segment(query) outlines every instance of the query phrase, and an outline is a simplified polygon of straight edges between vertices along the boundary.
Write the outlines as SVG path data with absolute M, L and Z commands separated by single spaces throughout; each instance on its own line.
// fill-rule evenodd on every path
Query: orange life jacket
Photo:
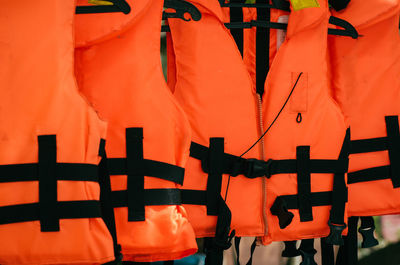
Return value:
M 339 243 L 340 235 L 344 227 L 346 194 L 345 175 L 347 168 L 347 146 L 346 127 L 340 110 L 330 95 L 327 68 L 327 27 L 329 16 L 327 3 L 321 0 L 318 7 L 291 12 L 287 34 L 283 43 L 273 56 L 267 55 L 271 60 L 271 70 L 266 63 L 264 71 L 269 75 L 259 91 L 259 80 L 252 87 L 245 66 L 240 60 L 238 51 L 232 51 L 233 41 L 223 23 L 226 19 L 217 1 L 198 0 L 192 1 L 204 14 L 199 22 L 185 22 L 169 20 L 174 51 L 168 50 L 176 65 L 170 74 L 176 97 L 181 102 L 189 117 L 193 131 L 193 141 L 208 147 L 208 137 L 232 137 L 231 141 L 225 140 L 225 148 L 229 154 L 239 156 L 255 142 L 255 132 L 269 130 L 263 140 L 262 158 L 268 162 L 263 172 L 269 179 L 246 179 L 242 176 L 230 179 L 227 203 L 232 212 L 232 228 L 236 230 L 238 235 L 260 235 L 260 227 L 265 236 L 262 242 L 293 240 L 328 236 L 330 232 L 329 221 L 333 231 L 331 237 L 332 243 Z M 203 171 L 207 172 L 201 157 L 192 156 L 187 168 L 187 174 L 194 174 L 186 179 L 182 189 L 201 189 L 209 191 L 210 173 L 207 180 Z M 215 223 L 200 222 L 195 220 L 207 220 L 204 207 L 190 206 L 189 217 L 195 227 L 197 236 L 210 236 L 215 229 Z M 225 195 L 228 175 L 223 175 L 221 195 Z M 246 156 L 257 158 L 260 151 L 252 149 Z M 254 106 L 255 86 L 260 95 L 258 103 Z M 243 225 L 252 221 L 253 225 L 244 230 Z M 253 58 L 259 60 L 263 55 L 256 54 Z M 259 118 L 262 126 L 255 130 Z M 231 173 L 226 167 L 222 173 Z
M 178 259 L 196 252 L 197 248 L 193 230 L 186 217 L 186 210 L 181 205 L 181 196 L 177 186 L 183 183 L 184 171 L 183 167 L 189 155 L 190 127 L 186 117 L 166 85 L 162 72 L 160 57 L 160 29 L 163 4 L 163 0 L 153 0 L 145 1 L 131 0 L 132 12 L 128 16 L 120 13 L 107 14 L 78 15 L 76 31 L 78 48 L 76 50 L 76 72 L 79 86 L 102 118 L 109 122 L 106 147 L 112 190 L 112 197 L 115 210 L 118 242 L 122 245 L 123 259 L 137 262 Z
M 1 99 L 0 122 L 0 140 L 1 144 L 0 161 L 0 264 L 101 264 L 114 259 L 113 242 L 110 234 L 102 218 L 98 169 L 100 143 L 106 132 L 106 124 L 98 118 L 95 112 L 78 93 L 73 74 L 73 21 L 75 9 L 74 1 L 15 1 L 3 2 L 0 11 L 0 87 Z
M 336 244 L 341 244 L 340 235 L 345 226 L 345 203 L 347 199 L 347 189 L 345 183 L 345 174 L 347 170 L 348 136 L 341 111 L 330 95 L 327 69 L 327 31 L 329 16 L 328 4 L 326 0 L 318 0 L 319 7 L 311 7 L 296 11 L 291 10 L 286 37 L 284 41 L 277 51 L 269 69 L 264 89 L 263 102 L 264 129 L 269 127 L 292 91 L 287 107 L 283 109 L 281 114 L 265 138 L 264 143 L 266 159 L 273 159 L 271 170 L 272 177 L 267 181 L 267 208 L 272 210 L 266 212 L 269 219 L 268 234 L 264 239 L 264 243 L 271 241 L 283 241 L 310 238 L 326 237 L 330 233 L 329 242 Z M 286 209 L 292 210 L 294 217 L 291 224 L 283 229 L 285 221 Z
M 347 20 L 354 25 L 362 36 L 356 40 L 345 38 L 329 37 L 329 44 L 331 59 L 332 83 L 335 97 L 340 105 L 350 125 L 351 135 L 351 143 L 348 180 L 349 188 L 349 216 L 365 216 L 391 214 L 400 213 L 400 137 L 399 133 L 400 95 L 400 54 L 399 17 L 400 1 L 385 0 L 381 1 L 372 1 L 352 0 L 346 9 L 338 12 L 333 11 L 334 15 Z

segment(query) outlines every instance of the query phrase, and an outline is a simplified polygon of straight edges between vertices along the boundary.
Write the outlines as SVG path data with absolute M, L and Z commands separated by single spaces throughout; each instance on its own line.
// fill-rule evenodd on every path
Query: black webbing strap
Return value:
M 239 51 L 243 57 L 243 44 L 244 46 L 243 38 L 244 34 L 243 29 L 237 28 L 234 28 L 230 29 L 231 34 L 235 41 Z M 230 22 L 243 22 L 243 11 L 241 7 L 230 7 Z M 241 0 L 231 0 L 231 3 L 242 3 L 245 1 Z
M 100 202 L 96 200 L 78 201 L 57 201 L 57 181 L 61 180 L 76 181 L 98 181 L 98 166 L 93 164 L 61 163 L 57 163 L 57 144 L 55 135 L 42 135 L 38 137 L 38 163 L 25 164 L 3 165 L 0 166 L 0 183 L 28 181 L 39 181 L 39 203 L 32 203 L 4 206 L 0 207 L 0 224 L 5 224 L 34 221 L 40 221 L 41 232 L 54 232 L 60 230 L 59 219 L 96 218 L 101 217 L 101 213 Z
M 144 206 L 150 206 L 171 205 L 181 205 L 182 203 L 180 189 L 145 189 L 143 193 L 143 202 Z M 121 190 L 117 191 L 111 191 L 112 200 L 112 204 L 114 208 L 125 207 L 129 207 L 129 202 L 128 200 L 129 194 L 127 190 Z
M 222 169 L 222 173 L 230 175 L 234 177 L 239 175 L 243 175 L 248 178 L 254 178 L 258 177 L 265 176 L 268 171 L 270 164 L 268 161 L 266 162 L 262 160 L 241 158 L 241 157 L 226 153 L 223 153 L 221 164 Z M 194 142 L 192 142 L 190 148 L 190 156 L 201 161 L 202 170 L 206 173 L 210 173 L 210 148 Z
M 240 265 L 240 247 L 241 237 L 235 237 L 234 240 L 235 247 L 236 253 L 236 264 L 239 265 Z M 247 265 L 251 265 L 252 263 L 253 258 L 255 249 L 257 245 L 257 238 L 254 238 L 254 239 L 250 247 L 250 257 L 246 264 Z
M 111 265 L 118 264 L 122 260 L 121 247 L 118 243 L 116 229 L 115 221 L 115 217 L 113 207 L 111 200 L 111 185 L 110 176 L 108 172 L 107 163 L 107 158 L 105 150 L 105 141 L 103 138 L 100 143 L 99 152 L 99 156 L 102 158 L 99 165 L 99 173 L 100 193 L 100 197 L 102 216 L 103 220 L 107 227 L 112 237 L 113 241 L 114 254 L 115 260 L 105 264 Z
M 224 152 L 224 138 L 210 138 L 210 146 L 208 147 L 202 145 L 194 142 L 191 143 L 190 152 L 190 156 L 201 161 L 202 170 L 206 173 L 208 173 L 207 186 L 207 191 L 193 190 L 182 190 L 182 204 L 207 205 L 207 215 L 218 215 L 218 202 L 221 190 L 222 178 L 222 174 L 228 174 L 232 176 L 243 175 L 249 178 L 254 178 L 266 175 L 270 163 L 262 160 L 252 159 L 246 159 L 230 154 Z
M 332 244 L 327 243 L 325 238 L 321 238 L 320 242 L 321 246 L 321 257 L 322 265 L 334 265 L 334 258 L 335 258 L 333 246 Z
M 39 186 L 39 211 L 41 230 L 43 232 L 51 232 L 60 230 L 59 221 L 57 214 L 57 179 L 54 177 L 56 172 L 57 155 L 56 136 L 54 135 L 44 135 L 42 136 L 38 136 L 38 164 Z
M 400 132 L 399 125 L 398 116 L 386 116 L 385 118 L 387 131 L 387 135 L 389 144 L 388 148 L 390 164 L 390 176 L 394 188 L 400 188 Z
M 231 216 L 231 212 L 227 205 L 219 194 L 219 204 L 218 209 L 219 209 L 216 228 L 215 237 L 211 238 L 206 238 L 204 242 L 205 244 L 205 252 L 206 254 L 205 265 L 222 265 L 223 261 L 223 251 L 228 249 L 231 245 L 231 241 L 235 234 L 235 229 L 230 233 Z
M 329 0 L 329 4 L 337 11 L 339 11 L 345 8 L 346 8 L 350 1 L 351 0 Z
M 345 219 L 345 208 L 348 196 L 348 192 L 346 184 L 345 175 L 344 171 L 341 173 L 336 173 L 334 174 L 332 194 L 332 206 L 330 212 L 329 224 L 330 230 L 330 234 L 324 239 L 327 244 L 338 245 L 342 245 L 344 244 L 342 236 L 342 231 L 346 228 Z M 339 160 L 345 162 L 346 173 L 348 171 L 350 140 L 350 131 L 351 130 L 347 129 L 345 137 L 342 148 L 339 155 Z
M 158 178 L 179 184 L 183 184 L 184 169 L 174 165 L 153 160 L 145 159 L 143 153 L 143 128 L 126 128 L 126 158 L 108 158 L 108 164 L 109 175 L 127 175 L 127 190 L 113 191 L 111 196 L 113 207 L 128 207 L 128 222 L 145 221 L 145 206 L 150 205 L 170 205 L 181 204 L 181 197 L 177 189 L 144 189 L 144 180 L 145 176 Z
M 296 246 L 297 241 L 284 241 L 285 248 L 282 252 L 281 256 L 284 257 L 289 257 L 287 258 L 295 257 L 300 255 L 300 253 Z
M 387 137 L 373 138 L 369 139 L 355 140 L 351 140 L 351 154 L 355 154 L 388 150 L 390 165 L 370 168 L 348 173 L 348 184 L 352 184 L 361 182 L 378 180 L 391 179 L 394 188 L 400 188 L 400 134 L 398 116 L 386 116 L 385 119 L 386 125 Z
M 299 264 L 302 265 L 317 265 L 317 264 L 314 259 L 314 257 L 317 252 L 314 248 L 314 239 L 303 239 L 301 242 L 299 249 L 302 259 L 302 262 Z
M 358 258 L 357 243 L 357 231 L 358 217 L 350 217 L 348 220 L 348 234 L 347 236 L 343 236 L 344 240 L 344 245 L 340 246 L 339 249 L 337 256 L 336 265 L 357 265 Z
M 266 79 L 269 69 L 269 62 L 270 40 L 270 29 L 262 27 L 257 27 L 256 32 L 256 91 L 261 97 L 264 93 L 264 87 Z M 260 20 L 270 22 L 270 9 L 266 8 L 257 8 L 257 20 Z M 265 4 L 271 2 L 268 0 L 256 0 L 256 4 L 263 3 Z
M 313 220 L 311 200 L 310 201 L 311 193 L 311 175 L 309 170 L 310 152 L 310 146 L 298 146 L 296 150 L 297 158 L 296 160 L 297 164 L 297 175 L 298 197 L 298 201 L 300 220 L 302 222 L 307 222 Z
M 345 176 L 348 166 L 348 148 L 350 136 L 348 129 L 343 144 L 338 160 L 330 160 L 310 159 L 310 150 L 308 146 L 301 146 L 297 147 L 297 159 L 287 160 L 274 160 L 270 162 L 269 171 L 269 175 L 285 173 L 297 173 L 298 189 L 298 194 L 292 195 L 281 195 L 276 198 L 270 210 L 272 214 L 278 217 L 281 230 L 291 224 L 294 214 L 287 211 L 291 209 L 299 209 L 300 221 L 304 222 L 313 220 L 312 211 L 312 207 L 333 205 L 330 215 L 330 223 L 336 225 L 330 230 L 344 229 L 344 211 L 347 200 L 347 188 L 345 182 Z M 311 192 L 310 173 L 334 173 L 334 183 L 332 191 L 320 192 Z M 337 240 L 333 240 L 337 244 Z
M 210 138 L 209 157 L 209 171 L 207 181 L 206 197 L 207 211 L 207 215 L 218 215 L 219 209 L 219 204 L 222 181 L 223 167 L 224 143 L 224 138 Z

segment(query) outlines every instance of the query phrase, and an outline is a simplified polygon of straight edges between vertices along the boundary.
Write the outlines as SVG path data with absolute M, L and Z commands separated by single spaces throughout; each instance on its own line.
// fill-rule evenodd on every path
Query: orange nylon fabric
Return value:
M 233 40 L 228 31 L 224 26 L 222 20 L 223 13 L 218 1 L 208 0 L 190 1 L 196 5 L 202 14 L 201 20 L 186 22 L 176 19 L 169 19 L 173 48 L 173 53 L 169 52 L 170 58 L 175 56 L 176 68 L 169 68 L 175 74 L 176 81 L 169 83 L 177 99 L 187 114 L 193 133 L 191 141 L 209 147 L 211 137 L 224 137 L 224 152 L 239 156 L 251 146 L 259 137 L 257 106 L 257 101 L 251 81 Z M 240 175 L 231 178 L 227 198 L 227 204 L 232 212 L 232 221 L 231 228 L 236 230 L 236 236 L 264 235 L 262 178 L 250 179 Z M 189 219 L 194 228 L 197 237 L 209 237 L 214 235 L 217 217 L 207 214 L 207 206 L 199 205 L 185 205 L 189 215 Z M 190 157 L 186 166 L 185 180 L 182 190 L 207 190 L 208 174 L 203 171 L 200 160 Z M 243 157 L 247 158 L 260 158 L 260 143 Z M 221 196 L 225 197 L 228 178 L 228 174 L 223 174 Z
M 0 165 L 38 163 L 38 135 L 56 135 L 56 151 L 57 163 L 80 163 L 98 165 L 100 160 L 99 151 L 100 140 L 105 137 L 106 125 L 87 104 L 78 93 L 73 74 L 73 18 L 75 10 L 74 1 L 15 1 L 3 2 L 0 11 L 0 87 L 1 99 L 0 122 L 0 140 L 1 144 Z M 39 221 L 20 222 L 0 225 L 0 263 L 4 265 L 19 264 L 101 264 L 114 259 L 112 239 L 102 218 L 79 218 L 77 219 L 60 219 L 58 232 L 42 232 Z M 0 207 L 33 203 L 39 202 L 39 181 L 0 182 Z M 57 181 L 57 201 L 99 200 L 100 188 L 98 182 L 86 181 Z
M 263 120 L 262 130 L 268 128 L 287 98 L 299 74 L 303 74 L 287 105 L 271 130 L 264 139 L 264 160 L 273 159 L 296 159 L 296 146 L 306 145 L 311 146 L 311 159 L 338 159 L 344 139 L 346 126 L 340 109 L 330 96 L 330 89 L 327 76 L 327 27 L 329 15 L 327 4 L 322 0 L 319 8 L 309 8 L 299 11 L 293 11 L 289 19 L 289 27 L 282 46 L 278 45 L 278 33 L 271 34 L 271 49 L 270 53 L 271 67 L 265 85 L 265 92 L 262 100 L 255 106 L 262 109 L 254 114 Z M 168 56 L 176 61 L 176 68 L 171 67 L 171 88 L 186 110 L 194 132 L 194 141 L 200 141 L 204 145 L 208 145 L 207 137 L 224 136 L 208 132 L 229 126 L 234 126 L 240 122 L 249 129 L 241 129 L 241 139 L 232 138 L 236 141 L 225 141 L 225 149 L 232 148 L 245 140 L 243 132 L 250 133 L 254 127 L 254 120 L 250 122 L 251 113 L 244 114 L 243 106 L 250 106 L 251 100 L 244 97 L 244 92 L 235 92 L 235 84 L 240 84 L 241 89 L 249 84 L 239 82 L 243 69 L 239 71 L 238 64 L 245 65 L 236 58 L 241 55 L 232 51 L 232 38 L 224 39 L 219 31 L 229 33 L 221 24 L 228 21 L 227 12 L 210 1 L 193 1 L 204 15 L 199 22 L 184 22 L 169 20 L 172 35 L 173 51 L 169 50 Z M 295 215 L 293 222 L 285 230 L 278 227 L 278 218 L 270 213 L 270 209 L 277 196 L 297 194 L 296 174 L 277 174 L 263 184 L 264 179 L 244 179 L 248 184 L 239 184 L 240 189 L 234 190 L 231 186 L 242 178 L 232 178 L 229 189 L 227 202 L 232 212 L 232 229 L 236 229 L 237 235 L 244 236 L 259 235 L 260 223 L 242 228 L 253 219 L 263 221 L 264 244 L 274 241 L 294 240 L 327 236 L 329 232 L 328 222 L 330 206 L 313 207 L 313 221 L 300 223 L 297 210 L 291 210 Z M 195 228 L 197 237 L 211 236 L 215 228 L 215 221 L 207 223 L 205 206 L 188 206 L 189 217 Z M 255 82 L 255 32 L 244 32 L 244 62 L 251 76 L 250 81 Z M 187 168 L 187 174 L 193 173 L 193 177 L 187 177 L 183 189 L 193 189 L 197 186 L 206 189 L 206 174 L 201 170 L 199 161 L 190 158 L 194 163 L 193 169 Z M 333 174 L 311 174 L 311 192 L 332 191 Z M 224 119 L 216 115 L 222 113 L 224 118 L 236 115 L 235 124 L 223 125 Z M 244 8 L 244 21 L 255 19 L 254 14 Z M 278 11 L 271 16 L 276 21 L 287 12 Z M 242 149 L 236 148 L 232 154 L 239 155 L 248 148 L 243 144 Z M 221 96 L 217 93 L 228 84 L 229 92 Z M 303 120 L 299 125 L 296 121 L 298 113 L 302 114 Z M 223 181 L 221 195 L 225 195 L 226 177 Z M 261 206 L 263 216 L 259 219 L 259 212 L 256 208 Z M 208 126 L 214 119 L 219 122 L 212 127 Z M 211 40 L 200 36 L 214 36 Z M 224 112 L 226 105 L 230 107 L 230 111 Z M 242 93 L 240 99 L 233 93 Z M 260 186 L 263 190 L 260 196 L 258 192 Z M 255 86 L 251 86 L 255 97 Z M 234 134 L 231 129 L 226 135 Z M 241 120 L 242 115 L 246 116 L 245 121 Z M 252 156 L 257 158 L 257 152 Z M 266 195 L 267 201 L 263 201 Z
M 272 62 L 265 85 L 265 92 L 263 98 L 263 115 L 264 129 L 269 126 L 283 105 L 298 77 L 299 81 L 288 103 L 264 140 L 266 159 L 296 159 L 296 146 L 310 146 L 310 159 L 338 159 L 344 141 L 346 128 L 341 111 L 330 95 L 330 87 L 328 82 L 327 63 L 327 31 L 329 15 L 327 0 L 318 0 L 320 7 L 308 8 L 290 13 L 286 39 L 277 52 Z M 298 185 L 295 174 L 277 174 L 267 180 L 266 190 L 267 198 L 266 212 L 268 219 L 268 235 L 262 239 L 264 244 L 273 241 L 284 241 L 311 238 L 326 237 L 329 233 L 328 221 L 331 206 L 322 206 L 312 207 L 313 221 L 300 222 L 298 210 L 290 210 L 294 215 L 292 223 L 284 229 L 279 228 L 278 219 L 272 215 L 270 209 L 277 196 L 297 194 Z M 333 174 L 321 174 L 311 173 L 311 192 L 331 191 L 333 184 Z M 295 120 L 299 112 L 302 116 L 302 121 L 299 123 Z
M 96 44 L 76 49 L 76 72 L 81 91 L 86 95 L 101 117 L 109 122 L 106 150 L 109 159 L 126 157 L 126 148 L 125 129 L 132 127 L 143 127 L 143 158 L 167 163 L 183 167 L 188 157 L 191 131 L 186 116 L 167 87 L 162 72 L 160 57 L 160 30 L 163 1 L 159 0 L 142 1 L 138 0 L 129 1 L 133 9 L 146 3 L 146 7 L 138 14 L 134 12 L 128 15 L 129 21 L 119 34 L 112 38 Z M 144 262 L 178 259 L 196 252 L 197 248 L 193 230 L 187 219 L 185 209 L 181 205 L 145 206 L 145 221 L 128 222 L 128 207 L 115 208 L 117 235 L 125 260 Z M 116 22 L 125 21 L 127 17 L 123 14 L 104 15 L 96 14 L 79 17 L 81 22 L 75 29 L 82 37 L 84 32 L 91 32 L 84 20 L 98 20 L 97 28 L 103 25 L 106 32 Z M 177 188 L 177 183 L 152 177 L 145 177 L 145 189 L 167 189 Z M 112 191 L 127 190 L 127 175 L 111 176 Z
M 352 140 L 370 139 L 387 136 L 385 121 L 385 116 L 400 116 L 400 81 L 399 77 L 400 69 L 400 41 L 398 25 L 399 19 L 400 0 L 379 0 L 372 1 L 352 0 L 346 9 L 339 12 L 332 11 L 334 15 L 346 20 L 355 26 L 361 36 L 356 40 L 331 36 L 329 41 L 332 69 L 332 83 L 335 97 L 341 106 L 350 125 Z M 349 184 L 349 216 L 365 216 L 391 214 L 399 214 L 400 204 L 400 189 L 394 188 L 390 179 L 368 181 Z M 390 165 L 388 151 L 382 151 L 354 154 L 350 155 L 349 173 L 370 168 Z

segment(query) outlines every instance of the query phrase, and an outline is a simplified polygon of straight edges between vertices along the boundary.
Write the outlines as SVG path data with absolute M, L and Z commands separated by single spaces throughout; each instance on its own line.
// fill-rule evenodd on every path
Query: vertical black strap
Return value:
M 243 29 L 238 28 L 236 29 L 230 29 L 231 34 L 234 39 L 239 50 L 242 56 L 243 56 L 243 44 L 244 46 L 243 38 L 244 34 Z M 230 7 L 230 22 L 243 22 L 243 9 L 240 7 Z M 240 3 L 245 2 L 242 0 L 231 0 L 231 3 Z
M 236 264 L 239 265 L 240 265 L 240 254 L 239 249 L 240 245 L 241 237 L 235 237 L 234 244 L 235 242 L 236 256 Z M 246 265 L 251 265 L 254 253 L 256 246 L 257 238 L 254 238 L 254 240 L 251 245 L 250 250 L 250 257 Z
M 222 179 L 223 167 L 224 145 L 224 138 L 210 138 L 209 157 L 209 171 L 207 183 L 206 197 L 207 201 L 207 215 L 218 215 L 221 193 Z
M 334 265 L 334 252 L 333 245 L 328 243 L 327 243 L 325 238 L 321 238 L 321 257 L 322 265 Z
M 235 247 L 236 253 L 236 264 L 239 265 L 240 265 L 240 247 L 241 237 L 235 237 L 234 240 Z
M 398 116 L 386 116 L 385 118 L 386 124 L 387 134 L 389 145 L 388 143 L 388 148 L 390 163 L 390 175 L 392 182 L 394 188 L 400 188 L 400 136 Z
M 310 180 L 311 182 L 310 167 L 310 146 L 298 146 L 296 150 L 297 154 L 297 160 L 296 158 L 297 168 L 297 177 L 298 191 L 299 209 L 300 221 L 302 222 L 313 221 L 311 198 L 311 185 Z
M 348 220 L 348 235 L 344 237 L 344 245 L 339 247 L 339 252 L 338 250 L 336 265 L 357 265 L 358 258 L 357 251 L 357 231 L 358 217 L 350 217 Z
M 330 219 L 331 223 L 336 224 L 344 224 L 345 206 L 347 199 L 347 189 L 345 181 L 345 172 L 347 172 L 350 140 L 350 131 L 351 130 L 347 129 L 345 137 L 341 151 L 339 155 L 339 161 L 345 161 L 346 168 L 343 169 L 343 173 L 334 174 L 332 194 L 332 207 L 330 213 Z
M 350 1 L 351 0 L 329 0 L 329 4 L 337 11 L 339 11 L 345 8 L 346 8 Z
M 248 265 L 252 265 L 252 261 L 253 259 L 254 253 L 256 246 L 257 238 L 255 238 L 251 246 L 250 251 L 250 257 L 247 263 L 245 264 Z
M 235 234 L 235 229 L 230 233 L 231 216 L 231 211 L 220 195 L 219 198 L 219 211 L 217 221 L 215 236 L 214 238 L 205 238 L 205 252 L 206 254 L 205 265 L 222 265 L 223 261 L 223 251 L 227 249 L 231 246 L 231 241 Z
M 270 39 L 270 30 L 267 26 L 266 28 L 261 27 L 257 27 L 256 32 L 256 91 L 261 97 L 264 93 L 264 86 L 265 82 L 269 69 L 269 61 Z M 257 8 L 257 20 L 261 20 L 270 22 L 270 9 L 266 8 Z M 269 3 L 269 0 L 256 0 L 256 3 Z
M 298 241 L 284 241 L 285 248 L 282 252 L 282 257 L 295 257 L 300 255 L 300 253 L 296 246 L 297 242 Z
M 299 249 L 300 253 L 302 257 L 302 262 L 299 264 L 302 265 L 317 265 L 317 264 L 314 259 L 315 253 L 316 255 L 316 251 L 314 248 L 314 239 L 303 239 L 301 242 Z
M 114 250 L 115 261 L 108 263 L 111 264 L 115 264 L 122 260 L 121 248 L 118 244 L 115 221 L 115 217 L 111 199 L 111 183 L 107 165 L 107 158 L 105 150 L 105 140 L 101 138 L 99 149 L 99 156 L 102 158 L 99 165 L 99 175 L 100 193 L 100 197 L 102 216 L 103 220 L 107 227 L 112 237 Z
M 38 137 L 38 158 L 39 192 L 40 223 L 42 232 L 54 232 L 60 230 L 59 222 L 59 218 L 57 215 L 57 185 L 56 170 L 57 156 L 56 135 L 43 135 Z
M 143 164 L 143 128 L 126 128 L 126 150 L 127 172 L 127 182 L 128 204 L 128 221 L 145 221 L 144 180 L 144 175 L 142 166 Z

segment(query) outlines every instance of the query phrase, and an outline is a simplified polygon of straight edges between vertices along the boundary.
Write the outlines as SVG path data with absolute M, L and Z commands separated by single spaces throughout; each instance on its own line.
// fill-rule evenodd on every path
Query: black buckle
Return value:
M 326 242 L 327 244 L 336 245 L 344 245 L 344 242 L 342 237 L 342 233 L 343 231 L 347 226 L 346 224 L 340 225 L 334 224 L 329 220 L 328 224 L 330 228 L 330 234 L 326 238 Z
M 361 247 L 364 248 L 369 248 L 375 246 L 379 244 L 378 240 L 374 237 L 375 226 L 372 226 L 368 227 L 360 227 L 358 230 L 358 231 L 362 236 L 363 239 Z
M 272 159 L 270 159 L 267 161 L 255 159 L 247 159 L 248 167 L 247 173 L 244 175 L 248 178 L 255 178 L 265 176 L 270 177 L 270 167 L 272 163 Z
M 305 252 L 304 250 L 300 249 L 299 250 L 299 251 L 302 257 L 302 263 L 301 261 L 300 265 L 319 265 L 315 262 L 314 257 L 317 252 L 314 248 L 311 252 Z

